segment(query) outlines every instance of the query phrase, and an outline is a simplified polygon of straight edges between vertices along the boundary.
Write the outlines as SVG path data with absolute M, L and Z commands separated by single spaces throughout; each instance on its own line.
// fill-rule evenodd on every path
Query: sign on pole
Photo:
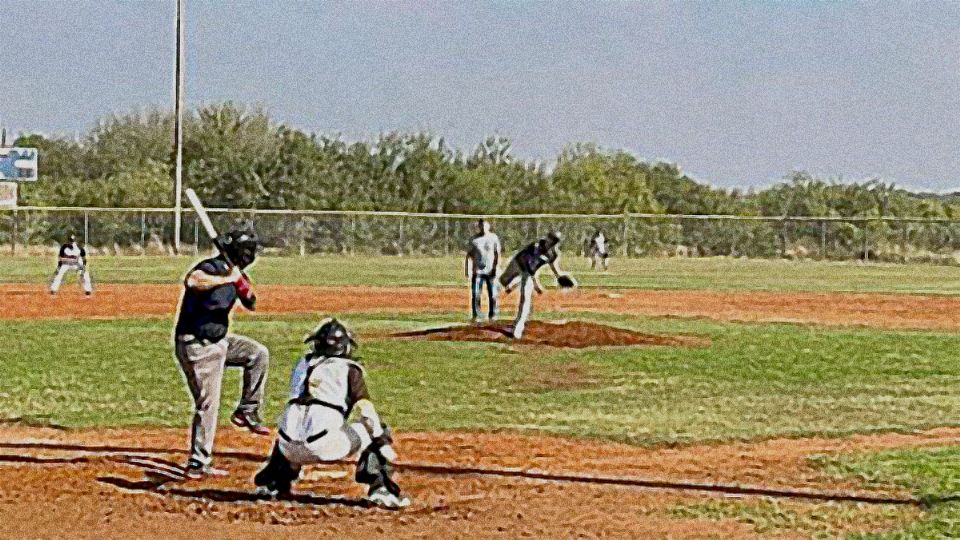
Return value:
M 16 208 L 17 204 L 18 184 L 14 182 L 0 182 L 0 208 Z
M 32 182 L 38 180 L 38 151 L 34 148 L 26 148 L 11 147 L 7 148 L 0 148 L 0 181 L 19 182 L 29 181 Z

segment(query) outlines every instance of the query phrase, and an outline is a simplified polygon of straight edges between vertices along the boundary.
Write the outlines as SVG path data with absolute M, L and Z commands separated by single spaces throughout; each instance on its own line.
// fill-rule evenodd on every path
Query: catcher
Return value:
M 570 288 L 576 286 L 576 282 L 569 275 L 561 274 L 557 264 L 559 253 L 556 248 L 562 239 L 560 232 L 550 232 L 543 238 L 527 246 L 515 254 L 513 258 L 500 278 L 500 283 L 508 295 L 518 283 L 520 288 L 520 298 L 517 316 L 513 326 L 512 333 L 513 338 L 521 339 L 532 309 L 532 291 L 542 294 L 543 289 L 536 275 L 542 266 L 548 265 L 556 276 L 558 285 L 564 288 Z
M 288 495 L 304 464 L 338 461 L 359 452 L 355 480 L 369 486 L 367 500 L 374 505 L 391 509 L 403 508 L 410 504 L 410 500 L 402 495 L 399 487 L 391 478 L 392 464 L 396 459 L 389 430 L 381 421 L 368 393 L 364 377 L 365 371 L 353 356 L 356 342 L 347 328 L 334 318 L 321 323 L 305 340 L 310 347 L 294 368 L 291 379 L 290 399 L 279 419 L 278 435 L 268 462 L 253 478 L 259 492 L 280 498 Z M 353 410 L 358 410 L 359 420 L 351 424 L 348 420 Z
M 86 296 L 91 296 L 93 291 L 90 274 L 87 268 L 87 255 L 85 249 L 78 244 L 74 235 L 70 235 L 68 241 L 61 246 L 58 253 L 58 265 L 52 282 L 49 289 L 50 295 L 56 295 L 59 290 L 66 275 L 70 270 L 79 272 L 79 280 Z

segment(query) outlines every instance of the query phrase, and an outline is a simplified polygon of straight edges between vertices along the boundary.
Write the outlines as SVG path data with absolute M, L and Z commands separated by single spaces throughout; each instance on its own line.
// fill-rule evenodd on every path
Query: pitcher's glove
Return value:
M 566 289 L 571 288 L 575 288 L 577 285 L 577 283 L 571 275 L 567 274 L 562 274 L 557 277 L 557 283 L 559 287 Z

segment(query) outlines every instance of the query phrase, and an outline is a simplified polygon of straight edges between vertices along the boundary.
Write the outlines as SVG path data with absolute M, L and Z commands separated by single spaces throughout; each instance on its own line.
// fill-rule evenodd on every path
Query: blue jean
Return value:
M 494 274 L 474 274 L 471 281 L 472 303 L 472 317 L 476 319 L 480 318 L 481 302 L 481 295 L 484 284 L 486 284 L 488 301 L 489 318 L 494 319 L 497 315 L 497 281 Z

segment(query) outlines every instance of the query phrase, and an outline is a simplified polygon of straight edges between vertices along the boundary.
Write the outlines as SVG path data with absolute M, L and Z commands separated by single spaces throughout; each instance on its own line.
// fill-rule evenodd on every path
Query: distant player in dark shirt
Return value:
M 218 240 L 227 256 L 221 255 L 200 262 L 187 275 L 175 330 L 175 353 L 186 379 L 195 407 L 191 433 L 191 450 L 185 473 L 189 478 L 200 478 L 207 474 L 223 473 L 211 467 L 213 446 L 217 424 L 223 372 L 228 365 L 244 369 L 242 398 L 231 419 L 234 424 L 261 435 L 269 434 L 269 430 L 260 422 L 259 411 L 262 402 L 270 355 L 265 346 L 247 337 L 228 333 L 231 309 L 238 300 L 246 309 L 255 310 L 256 298 L 251 289 L 249 280 L 242 270 L 254 262 L 258 243 L 254 233 L 246 231 L 232 231 Z
M 542 287 L 537 278 L 536 274 L 543 266 L 548 265 L 556 276 L 560 277 L 560 271 L 557 265 L 559 254 L 556 248 L 562 239 L 559 232 L 552 232 L 543 238 L 528 245 L 515 254 L 513 258 L 500 278 L 501 285 L 508 294 L 519 284 L 520 290 L 520 298 L 517 316 L 511 333 L 516 340 L 521 338 L 532 309 L 532 294 L 535 290 L 540 295 L 543 291 Z
M 58 263 L 55 275 L 49 289 L 51 295 L 56 295 L 59 290 L 66 275 L 70 271 L 77 271 L 79 274 L 79 280 L 86 296 L 91 296 L 93 291 L 90 274 L 87 265 L 87 255 L 85 249 L 78 244 L 74 236 L 70 235 L 68 241 L 61 246 L 58 252 Z

